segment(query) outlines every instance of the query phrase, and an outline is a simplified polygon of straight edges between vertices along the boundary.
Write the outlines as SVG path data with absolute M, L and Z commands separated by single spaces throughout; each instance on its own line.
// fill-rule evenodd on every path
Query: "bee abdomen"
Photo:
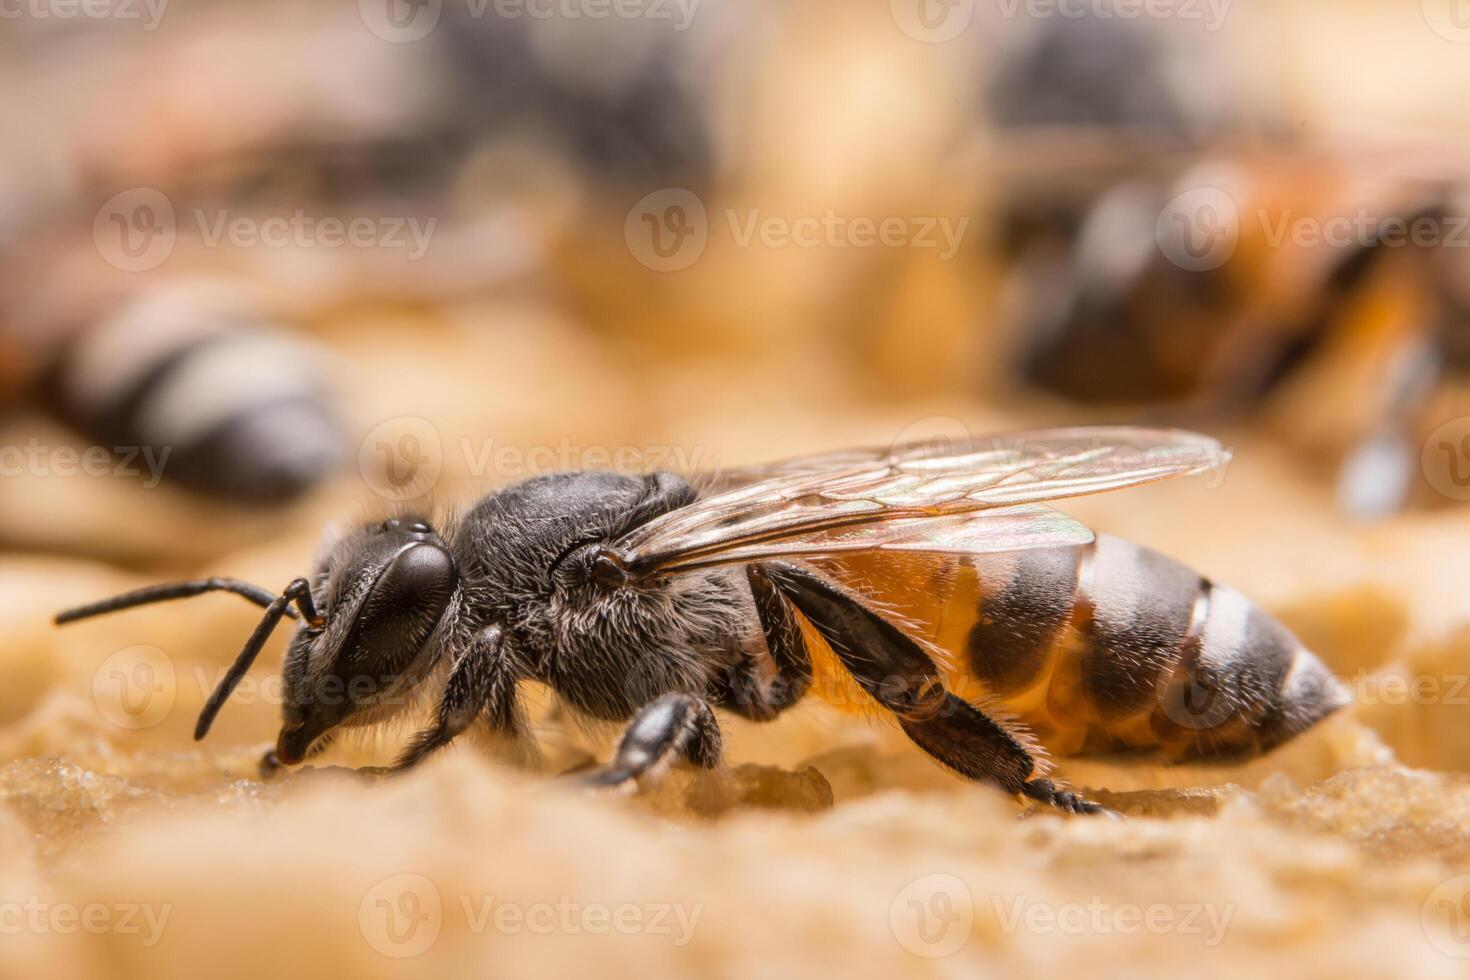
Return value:
M 164 476 L 207 494 L 252 503 L 268 503 L 289 499 L 310 488 L 329 472 L 341 455 L 342 431 L 322 380 L 316 375 L 315 354 L 308 343 L 273 329 L 263 319 L 214 300 L 208 290 L 168 289 L 138 295 L 111 315 L 72 336 L 50 373 L 49 400 L 59 416 L 89 437 L 116 449 L 147 448 L 159 460 Z
M 1037 549 L 974 559 L 981 595 L 976 621 L 968 633 L 966 651 L 971 672 L 990 690 L 1004 698 L 1034 686 L 1047 666 L 1059 638 L 1073 614 L 1078 589 L 1081 551 L 1077 549 Z
M 1277 746 L 1347 703 L 1346 691 L 1318 659 L 1279 622 L 1234 589 L 1217 585 L 1207 589 L 1208 611 L 1200 631 L 1187 644 L 1182 658 L 1163 686 L 1150 723 L 1169 757 L 1177 759 L 1218 757 L 1261 753 Z
M 1282 626 L 1238 592 L 1209 582 L 1175 560 L 1119 539 L 1100 535 L 1093 544 L 1078 548 L 1038 550 L 975 560 L 981 596 L 967 651 L 971 672 L 992 693 L 1038 727 L 1060 753 L 1115 748 L 1161 748 L 1173 758 L 1261 752 L 1305 729 L 1346 701 L 1341 689 L 1322 665 Z
M 1156 704 L 1160 683 L 1177 665 L 1193 628 L 1200 596 L 1209 587 L 1196 572 L 1160 554 L 1119 539 L 1102 536 L 1094 544 L 1083 593 L 1078 596 L 1079 631 L 1083 634 L 1075 681 L 1080 695 L 1089 703 L 1091 717 L 1101 721 L 1114 721 L 1132 716 Z

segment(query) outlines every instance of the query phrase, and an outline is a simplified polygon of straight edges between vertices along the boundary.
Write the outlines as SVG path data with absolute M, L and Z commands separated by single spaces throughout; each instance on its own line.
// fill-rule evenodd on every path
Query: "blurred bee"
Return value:
M 1360 517 L 1393 513 L 1413 497 L 1423 431 L 1437 389 L 1464 373 L 1467 322 L 1450 293 L 1456 271 L 1448 250 L 1413 244 L 1414 234 L 1443 235 L 1457 225 L 1449 186 L 1376 178 L 1310 154 L 1238 155 L 1210 159 L 1172 180 L 1138 177 L 1101 193 L 1085 215 L 1062 270 L 1029 279 L 1020 296 L 1017 329 L 1023 377 L 1052 392 L 1088 402 L 1172 405 L 1183 417 L 1249 418 L 1301 447 L 1304 456 L 1334 474 L 1343 507 Z
M 101 445 L 168 450 L 165 477 L 211 496 L 259 504 L 287 501 L 321 480 L 341 454 L 342 431 L 310 341 L 252 312 L 186 291 L 123 284 L 103 301 L 75 300 L 76 266 L 98 281 L 120 278 L 97 259 L 91 221 L 112 192 L 144 186 L 165 196 L 178 216 L 169 268 L 244 278 L 289 302 L 303 319 L 370 298 L 429 299 L 499 287 L 539 271 L 553 242 L 571 227 L 570 208 L 609 197 L 621 211 L 650 190 L 675 183 L 700 186 L 710 166 L 710 152 L 697 85 L 701 72 L 685 36 L 664 23 L 630 24 L 616 18 L 573 24 L 530 17 L 474 16 L 452 9 L 423 45 L 386 45 L 354 19 L 284 5 L 246 16 L 226 10 L 187 14 L 168 32 L 120 39 L 94 60 L 84 32 L 59 31 L 50 59 L 35 58 L 38 79 L 66 73 L 67 83 L 91 92 L 96 107 L 60 115 L 66 130 L 23 142 L 18 179 L 0 193 L 0 373 L 37 384 L 47 409 Z M 346 224 L 357 217 L 420 221 L 424 255 L 405 248 L 318 248 L 303 262 L 261 261 L 244 246 L 202 242 L 185 215 L 207 213 L 257 221 L 317 211 Z M 233 71 L 196 80 L 199 53 L 219 50 Z M 50 106 L 51 91 L 13 89 L 6 104 Z M 55 143 L 61 166 L 39 152 Z M 330 78 L 306 65 L 331 62 Z M 262 81 L 241 90 L 240 77 Z
M 580 246 L 603 249 L 602 235 L 622 237 L 624 216 L 635 201 L 664 186 L 705 187 L 713 164 L 702 86 L 710 66 L 695 54 L 707 47 L 660 18 L 556 19 L 447 7 L 430 35 L 414 45 L 385 44 L 359 22 L 324 11 L 304 12 L 291 6 L 289 31 L 261 29 L 270 19 L 225 11 L 181 22 L 184 33 L 151 40 L 158 57 L 130 66 L 120 83 L 130 96 L 117 110 L 132 126 L 110 120 L 83 163 L 96 187 L 157 187 L 177 205 L 264 218 L 319 212 L 340 219 L 412 220 L 427 228 L 421 248 L 371 247 L 315 250 L 311 258 L 320 300 L 353 303 L 369 298 L 430 300 L 540 284 L 545 277 L 584 276 L 552 260 Z M 244 93 L 232 80 L 211 93 L 224 103 L 208 114 L 168 110 L 193 83 L 195 51 L 215 44 L 229 50 L 233 78 L 275 78 L 283 60 L 295 65 L 331 62 L 330 76 L 308 70 L 248 93 L 250 126 L 239 125 L 229 107 Z M 252 275 L 276 275 L 281 263 L 250 263 Z M 287 278 L 281 291 L 300 292 L 298 280 Z M 173 126 L 161 141 L 157 118 Z
M 1460 274 L 1447 249 L 1400 247 L 1381 232 L 1397 228 L 1407 236 L 1426 223 L 1446 235 L 1457 225 L 1454 183 L 1444 165 L 1424 167 L 1407 152 L 1363 147 L 1314 149 L 1267 131 L 1251 141 L 1239 113 L 1223 111 L 1229 76 L 1202 50 L 1186 46 L 1178 35 L 1108 18 L 1055 18 L 1003 58 L 989 88 L 992 118 L 1011 158 L 1026 161 L 1004 180 L 996 220 L 1002 251 L 1013 266 L 1008 297 L 1020 377 L 1050 392 L 1092 403 L 1166 406 L 1178 421 L 1250 419 L 1291 441 L 1304 459 L 1333 474 L 1344 509 L 1361 517 L 1393 513 L 1423 490 L 1414 480 L 1422 440 L 1442 392 L 1462 384 L 1470 326 L 1454 294 Z
M 724 474 L 703 497 L 679 476 L 578 472 L 539 477 L 489 495 L 441 532 L 415 514 L 360 527 L 335 544 L 318 567 L 279 594 L 227 578 L 159 586 L 63 612 L 58 624 L 212 590 L 235 591 L 268 611 L 200 715 L 195 736 L 201 739 L 284 615 L 301 619 L 283 666 L 284 720 L 263 770 L 302 762 L 341 730 L 378 724 L 404 709 L 407 694 L 432 675 L 442 685 L 435 720 L 411 739 L 394 768 L 409 767 L 475 724 L 516 740 L 529 737 L 517 689 L 527 679 L 547 685 L 570 709 L 599 720 L 631 722 L 610 764 L 585 777 L 592 786 L 628 790 L 679 758 L 710 768 L 722 759 L 717 707 L 759 722 L 772 719 L 810 693 L 838 706 L 887 712 L 925 753 L 960 775 L 1072 812 L 1097 812 L 1102 808 L 1052 780 L 1036 740 L 1059 753 L 1152 748 L 1176 759 L 1262 753 L 1306 729 L 1345 702 L 1341 687 L 1286 629 L 1240 594 L 1151 551 L 1094 532 L 1043 504 L 1049 501 L 1201 472 L 1227 458 L 1219 443 L 1184 431 L 1084 427 L 997 437 L 992 449 L 956 454 L 925 444 L 831 453 Z
M 1169 165 L 1174 156 L 1202 147 L 1234 125 L 1225 97 L 1230 90 L 1225 69 L 1205 52 L 1145 23 L 1090 16 L 1039 20 L 1031 31 L 1010 35 L 984 85 L 987 120 L 1000 144 L 1004 161 L 1018 161 L 993 176 L 998 182 L 995 220 L 1002 250 L 1012 257 L 1072 241 L 1095 197 L 1122 179 Z
M 75 308 L 71 322 L 47 322 L 26 338 L 33 400 L 95 444 L 157 460 L 164 478 L 214 499 L 256 506 L 284 504 L 313 488 L 331 473 L 344 454 L 346 438 L 335 401 L 325 380 L 323 355 L 305 338 L 290 332 L 213 285 L 193 281 L 163 285 Z

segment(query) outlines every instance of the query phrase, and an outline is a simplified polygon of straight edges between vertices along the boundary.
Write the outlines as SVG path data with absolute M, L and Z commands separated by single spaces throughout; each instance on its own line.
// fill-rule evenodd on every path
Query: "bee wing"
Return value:
M 661 571 L 675 572 L 697 567 L 738 564 L 770 558 L 833 558 L 860 552 L 928 553 L 935 555 L 969 555 L 1058 546 L 1087 544 L 1095 537 L 1085 524 L 1043 505 L 1019 505 L 940 517 L 898 517 L 866 523 L 821 529 L 765 541 L 755 540 L 734 544 L 702 558 L 698 556 L 659 567 Z
M 915 443 L 884 450 L 852 450 L 785 461 L 758 469 L 767 476 L 702 499 L 636 529 L 616 544 L 626 564 L 636 573 L 671 572 L 784 555 L 810 556 L 864 550 L 903 550 L 969 553 L 1076 543 L 1081 525 L 1047 508 L 1018 506 L 1106 491 L 1205 471 L 1228 460 L 1228 453 L 1213 439 L 1185 431 L 1119 427 L 1081 427 L 1016 433 L 988 438 L 979 450 L 956 453 L 937 443 Z M 988 522 L 955 519 L 1005 507 Z M 990 546 L 984 539 L 991 531 L 1009 547 Z

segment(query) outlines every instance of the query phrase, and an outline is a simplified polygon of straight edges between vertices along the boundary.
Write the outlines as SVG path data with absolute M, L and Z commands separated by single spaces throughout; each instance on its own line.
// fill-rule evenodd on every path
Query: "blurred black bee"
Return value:
M 1144 23 L 1090 16 L 1046 19 L 1003 51 L 985 87 L 990 122 L 1003 146 L 1003 159 L 1022 161 L 1002 184 L 994 218 L 1002 257 L 1012 265 L 1010 290 L 1024 378 L 1072 398 L 1107 400 L 1110 392 L 1128 392 L 1132 400 L 1148 400 L 1171 385 L 1170 364 L 1138 356 L 1128 342 L 1136 332 L 1124 306 L 1149 303 L 1158 292 L 1192 298 L 1186 278 L 1150 261 L 1145 285 L 1131 290 L 1124 281 L 1146 279 L 1136 266 L 1150 258 L 1156 218 L 1169 197 L 1158 195 L 1191 156 L 1200 153 L 1230 127 L 1219 66 L 1166 31 Z M 1196 355 L 1188 341 L 1191 323 L 1170 324 L 1172 348 L 1193 365 Z M 1107 354 L 1107 370 L 1094 369 L 1099 353 Z
M 58 623 L 213 590 L 234 591 L 267 608 L 264 618 L 204 708 L 194 734 L 201 739 L 284 615 L 302 620 L 285 659 L 283 728 L 262 769 L 302 762 L 340 730 L 378 724 L 403 709 L 408 695 L 432 675 L 442 687 L 434 722 L 413 737 L 394 768 L 410 767 L 476 723 L 515 740 L 529 738 L 516 688 L 525 680 L 546 684 L 573 710 L 603 721 L 631 721 L 611 763 L 585 778 L 596 787 L 629 789 L 679 757 L 709 768 L 722 759 L 715 706 L 754 720 L 770 720 L 809 693 L 843 707 L 886 711 L 921 749 L 957 773 L 1072 812 L 1101 809 L 1050 779 L 1032 733 L 1057 752 L 1158 748 L 1174 759 L 1261 753 L 1309 727 L 1343 702 L 1340 687 L 1291 634 L 1243 596 L 1149 550 L 1093 532 L 1040 502 L 1201 472 L 1226 458 L 1217 442 L 1183 431 L 1098 428 L 1019 433 L 978 452 L 952 454 L 928 445 L 832 453 L 725 474 L 709 496 L 668 472 L 637 478 L 600 471 L 545 475 L 491 494 L 442 533 L 413 515 L 359 527 L 337 542 L 309 577 L 295 580 L 280 594 L 224 578 L 159 586 L 61 613 Z
M 346 437 L 336 404 L 323 375 L 323 355 L 305 338 L 250 310 L 214 302 L 197 289 L 159 288 L 136 293 L 83 325 L 60 332 L 65 338 L 52 347 L 39 387 L 42 402 L 59 418 L 96 444 L 132 452 L 141 451 L 160 463 L 162 477 L 212 498 L 255 506 L 286 503 L 316 486 L 332 472 L 344 455 Z
M 314 111 L 282 112 L 280 126 L 239 144 L 216 138 L 225 151 L 198 159 L 171 184 L 182 196 L 223 198 L 242 203 L 410 208 L 452 222 L 458 215 L 444 212 L 476 203 L 463 198 L 534 192 L 535 181 L 554 167 L 574 175 L 586 198 L 639 196 L 668 185 L 701 186 L 708 181 L 713 156 L 701 80 L 705 73 L 694 52 L 704 50 L 694 36 L 660 20 L 589 19 L 583 22 L 476 12 L 449 7 L 425 44 L 387 49 L 353 25 L 348 35 L 334 19 L 309 31 L 315 52 L 347 61 L 359 77 L 380 87 L 372 114 L 323 93 L 304 93 L 303 104 L 324 103 Z M 499 161 L 492 176 L 506 185 L 474 179 L 476 166 L 486 157 Z M 274 49 L 266 46 L 255 69 L 269 72 Z
M 1001 175 L 996 216 L 1002 250 L 1014 256 L 1029 249 L 1074 238 L 1094 197 L 1124 178 L 1168 164 L 1173 156 L 1202 147 L 1233 124 L 1225 99 L 1229 91 L 1223 67 L 1196 48 L 1146 23 L 1103 17 L 1053 17 L 1036 22 L 1033 30 L 1009 35 L 983 85 L 986 116 L 1006 160 L 1018 162 Z
M 702 187 L 709 181 L 714 156 L 705 96 L 697 82 L 706 76 L 711 65 L 698 59 L 702 35 L 677 31 L 672 24 L 657 22 L 590 21 L 580 31 L 574 23 L 472 16 L 457 10 L 446 17 L 443 47 L 456 92 L 475 92 L 474 99 L 453 98 L 447 123 L 470 138 L 488 140 L 521 137 L 571 161 L 602 192 L 621 184 L 638 190 L 639 195 L 668 186 Z

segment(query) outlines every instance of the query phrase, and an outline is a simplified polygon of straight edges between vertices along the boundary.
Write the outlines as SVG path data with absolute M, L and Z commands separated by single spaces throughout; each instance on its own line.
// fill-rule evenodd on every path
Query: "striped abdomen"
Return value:
M 1345 702 L 1345 692 L 1316 657 L 1271 616 L 1233 589 L 1212 583 L 1170 558 L 1120 539 L 1102 535 L 1084 547 L 1026 551 L 974 558 L 974 590 L 958 581 L 944 619 L 963 673 L 1031 726 L 1051 748 L 1062 753 L 1160 747 L 1172 758 L 1264 752 L 1308 727 Z M 972 603 L 969 613 L 957 605 L 967 599 Z
M 90 438 L 117 450 L 147 449 L 161 466 L 163 476 L 210 495 L 250 503 L 277 503 L 304 493 L 325 477 L 343 454 L 341 427 L 317 367 L 318 358 L 307 340 L 275 329 L 265 318 L 238 305 L 231 296 L 201 285 L 183 284 L 144 292 L 73 333 L 49 370 L 48 401 L 57 415 Z

